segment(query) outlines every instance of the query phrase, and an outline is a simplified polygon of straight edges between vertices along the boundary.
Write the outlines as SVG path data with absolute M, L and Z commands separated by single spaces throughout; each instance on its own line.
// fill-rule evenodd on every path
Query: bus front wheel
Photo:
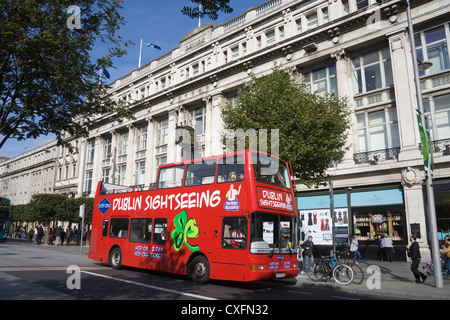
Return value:
M 119 247 L 115 247 L 115 248 L 111 250 L 109 257 L 109 265 L 115 270 L 119 269 L 121 267 L 122 261 L 122 253 L 120 248 Z
M 209 263 L 207 259 L 203 256 L 197 256 L 192 260 L 190 270 L 190 275 L 193 280 L 193 281 L 198 283 L 203 284 L 209 281 L 210 273 Z

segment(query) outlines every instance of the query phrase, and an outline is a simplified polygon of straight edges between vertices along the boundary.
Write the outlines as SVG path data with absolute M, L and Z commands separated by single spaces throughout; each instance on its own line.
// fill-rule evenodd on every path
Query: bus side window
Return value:
M 129 222 L 127 218 L 113 218 L 112 220 L 111 218 L 109 237 L 116 238 L 128 238 L 128 234 Z
M 103 219 L 102 233 L 102 237 L 106 237 L 108 233 L 108 225 L 109 221 L 110 220 L 106 219 L 104 221 Z
M 167 218 L 155 218 L 154 227 L 153 243 L 162 245 L 166 243 L 167 222 Z
M 132 218 L 130 224 L 130 234 L 129 241 L 131 242 L 146 243 L 150 243 L 151 238 L 152 226 L 152 219 L 150 218 Z
M 228 217 L 223 219 L 222 242 L 222 247 L 225 248 L 239 249 L 243 249 L 247 248 L 247 220 L 243 218 L 237 217 Z
M 158 189 L 172 188 L 181 187 L 182 185 L 184 173 L 184 165 L 177 165 L 175 166 L 165 167 L 160 169 L 159 173 L 158 182 L 157 187 L 158 185 Z
M 217 182 L 219 183 L 235 181 L 241 181 L 245 178 L 244 175 L 244 161 L 243 157 L 238 155 L 232 158 L 228 157 L 221 158 L 219 161 L 217 177 Z

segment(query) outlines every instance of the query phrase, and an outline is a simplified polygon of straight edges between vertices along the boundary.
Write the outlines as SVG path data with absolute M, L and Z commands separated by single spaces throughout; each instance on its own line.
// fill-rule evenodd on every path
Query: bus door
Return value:
M 226 216 L 222 218 L 221 243 L 221 254 L 217 261 L 222 270 L 222 274 L 227 274 L 227 279 L 232 280 L 238 280 L 242 281 L 248 267 L 247 264 L 247 259 L 242 257 L 248 257 L 248 227 L 249 225 L 247 216 Z
M 100 230 L 97 229 L 96 232 L 100 232 L 99 236 L 94 236 L 94 235 L 90 238 L 95 239 L 96 239 L 95 250 L 98 253 L 99 257 L 103 257 L 103 262 L 107 262 L 108 256 L 107 258 L 109 248 L 107 248 L 107 242 L 110 219 L 109 218 L 105 218 L 102 222 L 102 226 Z

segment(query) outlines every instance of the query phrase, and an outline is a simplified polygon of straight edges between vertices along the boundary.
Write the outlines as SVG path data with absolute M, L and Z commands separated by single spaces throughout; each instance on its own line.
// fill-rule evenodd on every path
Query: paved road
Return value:
M 445 279 L 445 289 L 434 289 L 434 279 L 428 279 L 427 283 L 418 285 L 414 283 L 407 263 L 396 263 L 378 266 L 381 273 L 379 279 L 379 289 L 370 289 L 366 282 L 360 285 L 341 286 L 330 283 L 317 283 L 310 281 L 306 275 L 301 275 L 295 279 L 288 279 L 280 281 L 263 281 L 251 283 L 243 283 L 215 281 L 205 285 L 199 285 L 183 277 L 148 271 L 128 268 L 113 270 L 104 264 L 95 262 L 87 258 L 87 246 L 81 254 L 78 246 L 45 246 L 11 241 L 0 244 L 0 280 L 5 290 L 0 291 L 0 300 L 71 300 L 75 299 L 96 300 L 142 300 L 179 301 L 173 312 L 182 312 L 181 308 L 192 305 L 195 300 L 198 306 L 212 306 L 210 301 L 225 300 L 226 304 L 221 303 L 224 309 L 232 302 L 241 302 L 246 301 L 253 305 L 267 304 L 273 308 L 273 303 L 277 308 L 282 308 L 292 300 L 316 300 L 321 299 L 344 300 L 377 299 L 450 299 L 450 281 Z M 375 262 L 366 262 L 361 265 L 364 270 L 369 266 L 373 266 Z M 79 273 L 67 269 L 71 265 L 79 267 Z

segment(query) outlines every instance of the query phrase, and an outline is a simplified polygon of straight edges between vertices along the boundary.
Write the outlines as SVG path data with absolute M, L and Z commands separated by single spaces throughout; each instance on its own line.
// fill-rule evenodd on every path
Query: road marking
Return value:
M 288 292 L 294 293 L 307 295 L 311 295 L 313 293 L 309 292 L 296 291 L 290 290 L 285 290 Z
M 219 300 L 214 298 L 200 295 L 183 292 L 165 288 L 155 286 L 141 283 L 133 281 L 117 278 L 112 277 L 87 271 L 83 270 L 80 272 L 85 273 L 91 275 L 105 278 L 130 284 L 136 285 L 152 289 L 180 295 L 187 296 L 193 298 L 201 299 L 206 300 Z
M 50 267 L 40 266 L 36 266 L 34 267 L 0 267 L 0 272 L 24 271 L 67 271 L 68 266 L 56 266 Z M 105 270 L 110 269 L 110 268 L 98 266 L 93 266 L 91 267 L 81 267 L 82 270 Z
M 332 298 L 340 299 L 349 300 L 360 300 L 362 299 L 354 298 L 347 297 L 337 296 L 332 296 Z

